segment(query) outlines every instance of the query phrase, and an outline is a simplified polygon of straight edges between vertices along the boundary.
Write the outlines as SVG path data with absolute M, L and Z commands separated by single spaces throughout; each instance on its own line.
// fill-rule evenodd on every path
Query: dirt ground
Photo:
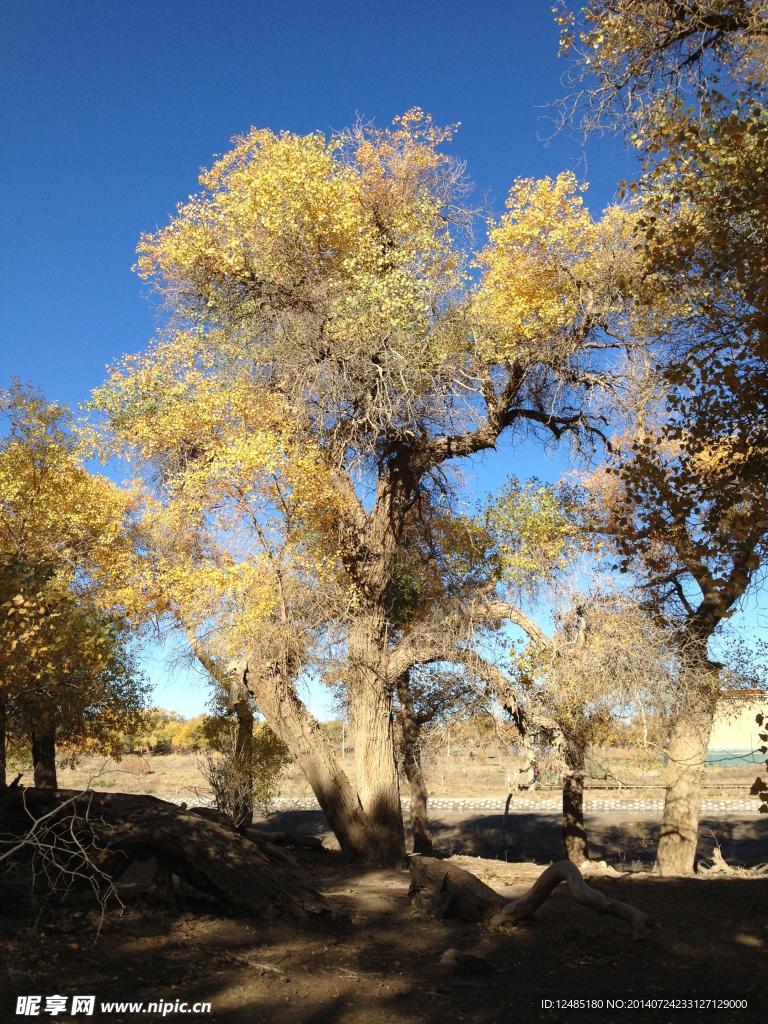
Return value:
M 597 879 L 591 884 L 654 915 L 661 926 L 655 937 L 634 942 L 624 924 L 574 904 L 567 891 L 557 891 L 533 919 L 506 935 L 486 935 L 481 927 L 419 919 L 409 908 L 407 872 L 364 869 L 347 864 L 336 851 L 297 853 L 334 910 L 335 918 L 302 923 L 243 918 L 204 898 L 182 891 L 173 905 L 151 902 L 147 893 L 148 872 L 138 872 L 124 885 L 125 912 L 108 914 L 94 945 L 95 915 L 84 906 L 57 919 L 42 918 L 35 930 L 22 903 L 0 898 L 0 1021 L 23 1020 L 14 1016 L 16 994 L 95 994 L 99 1001 L 211 1001 L 211 1014 L 170 1014 L 165 1020 L 250 1024 L 435 1024 L 464 1021 L 482 1024 L 580 1019 L 586 1021 L 764 1020 L 766 949 L 768 945 L 768 877 L 662 880 L 640 870 L 620 879 Z M 456 860 L 512 899 L 522 895 L 548 861 L 560 855 L 554 816 L 522 815 L 514 817 L 508 863 L 461 856 Z M 694 1010 L 542 1008 L 542 1000 L 632 998 L 747 999 L 749 1009 Z M 589 821 L 595 853 L 607 853 L 627 842 L 640 865 L 653 839 L 652 822 L 640 820 L 621 825 L 595 818 Z M 730 842 L 725 855 L 746 861 L 768 860 L 768 821 L 747 818 L 711 823 Z M 436 821 L 439 840 L 467 853 L 485 852 L 502 841 L 493 818 Z M 480 976 L 450 973 L 439 965 L 440 955 L 450 947 L 484 954 L 493 970 Z M 56 1020 L 100 1020 L 127 1024 L 152 1017 L 133 1013 L 97 1013 L 92 1018 L 59 1016 Z M 322 823 L 295 812 L 273 821 L 323 833 Z M 521 858 L 536 855 L 538 866 Z

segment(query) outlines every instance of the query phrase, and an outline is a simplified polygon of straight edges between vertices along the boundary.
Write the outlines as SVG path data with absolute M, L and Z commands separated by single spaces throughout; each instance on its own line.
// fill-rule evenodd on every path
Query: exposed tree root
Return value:
M 624 877 L 627 873 L 619 872 L 605 861 L 601 861 L 585 860 L 579 867 L 580 872 L 584 878 L 593 877 L 604 877 L 619 878 Z
M 491 972 L 493 968 L 485 957 L 452 948 L 448 948 L 440 957 L 440 965 L 448 970 L 452 974 L 475 974 Z
M 413 856 L 410 863 L 412 881 L 409 895 L 414 906 L 428 915 L 441 917 L 454 916 L 469 922 L 481 922 L 492 928 L 500 928 L 531 917 L 561 882 L 565 881 L 574 900 L 600 913 L 617 917 L 630 923 L 634 938 L 639 938 L 658 927 L 653 918 L 630 904 L 613 899 L 589 886 L 577 866 L 567 860 L 556 862 L 544 871 L 529 891 L 519 900 L 511 903 L 469 872 L 447 862 L 425 857 Z
M 713 852 L 711 865 L 705 869 L 706 873 L 735 874 L 734 868 L 726 862 L 722 854 L 720 847 L 716 846 Z
M 416 909 L 430 917 L 456 917 L 469 922 L 481 921 L 503 908 L 506 902 L 504 898 L 471 873 L 444 860 L 417 855 L 410 857 L 411 884 L 409 891 L 409 898 Z
M 740 865 L 733 865 L 726 862 L 719 846 L 715 846 L 712 856 L 711 863 L 707 865 L 703 862 L 699 864 L 697 873 L 698 877 L 704 878 L 723 875 L 741 878 L 759 877 L 768 874 L 768 864 L 760 864 L 749 867 Z

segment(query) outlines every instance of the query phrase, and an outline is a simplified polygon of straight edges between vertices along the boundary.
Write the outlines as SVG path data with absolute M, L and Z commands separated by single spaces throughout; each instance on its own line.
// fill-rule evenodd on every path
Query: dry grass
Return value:
M 174 753 L 154 756 L 128 755 L 118 762 L 102 757 L 86 757 L 74 768 L 62 768 L 59 772 L 59 786 L 66 788 L 91 788 L 170 797 L 192 802 L 210 795 L 209 788 L 200 771 L 197 754 L 192 753 Z M 430 755 L 425 766 L 431 795 L 491 798 L 507 793 L 510 785 L 516 785 L 517 765 L 514 759 L 495 751 L 445 749 Z M 587 785 L 598 788 L 608 787 L 612 795 L 621 796 L 616 780 L 627 786 L 652 786 L 660 788 L 645 791 L 644 795 L 653 796 L 662 794 L 663 770 L 660 760 L 640 761 L 632 750 L 613 749 L 597 751 L 591 763 L 593 777 Z M 704 795 L 746 796 L 756 773 L 757 766 L 745 765 L 738 767 L 706 767 Z M 287 770 L 279 787 L 282 796 L 311 796 L 310 788 L 299 770 L 291 764 Z M 354 774 L 352 760 L 348 755 L 343 762 L 350 775 Z M 25 781 L 32 776 L 27 766 Z

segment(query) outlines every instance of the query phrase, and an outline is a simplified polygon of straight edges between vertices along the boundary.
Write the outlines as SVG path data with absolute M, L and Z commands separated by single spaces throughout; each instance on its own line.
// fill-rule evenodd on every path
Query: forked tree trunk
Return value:
M 376 861 L 389 865 L 401 863 L 405 857 L 405 842 L 398 774 L 395 757 L 392 697 L 386 666 L 385 616 L 374 612 L 361 614 L 351 627 L 349 635 L 350 709 L 355 739 L 355 763 L 358 794 L 376 844 Z
M 410 804 L 410 815 L 413 838 L 413 852 L 428 855 L 433 854 L 433 846 L 428 825 L 428 795 L 422 767 L 420 741 L 421 725 L 415 713 L 409 687 L 409 673 L 405 673 L 397 680 L 397 688 L 400 705 L 399 713 L 404 771 L 409 784 Z
M 238 800 L 234 812 L 234 826 L 239 830 L 252 824 L 254 808 L 253 789 L 253 739 L 254 715 L 247 700 L 242 700 L 233 705 L 233 709 L 237 715 L 238 723 L 235 745 L 235 760 L 242 779 L 242 785 L 238 792 Z
M 33 764 L 34 784 L 36 788 L 47 789 L 57 789 L 55 728 L 49 723 L 41 723 L 33 726 L 31 737 L 31 749 Z
M 663 816 L 656 863 L 659 875 L 673 877 L 693 873 L 697 846 L 702 778 L 714 719 L 715 701 L 711 693 L 695 692 L 683 712 L 676 718 L 671 729 L 668 750 L 667 781 Z
M 275 674 L 263 677 L 245 672 L 245 684 L 273 732 L 285 743 L 303 773 L 344 853 L 349 857 L 360 860 L 376 860 L 376 845 L 366 817 L 348 778 L 339 764 L 331 744 L 296 692 L 291 680 Z
M 584 822 L 583 800 L 584 794 L 585 750 L 580 744 L 568 742 L 563 751 L 566 770 L 563 779 L 562 801 L 563 809 L 562 825 L 564 845 L 568 859 L 578 866 L 589 858 L 588 840 Z

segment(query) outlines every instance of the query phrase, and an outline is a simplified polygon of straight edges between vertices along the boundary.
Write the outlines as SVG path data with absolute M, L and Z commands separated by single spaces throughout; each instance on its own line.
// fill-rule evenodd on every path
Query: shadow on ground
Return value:
M 316 886 L 326 894 L 336 917 L 300 921 L 247 919 L 182 890 L 175 906 L 149 904 L 141 892 L 126 893 L 127 911 L 109 914 L 94 946 L 95 918 L 68 913 L 42 919 L 37 930 L 23 904 L 0 899 L 1 1020 L 13 1020 L 16 994 L 91 993 L 104 1000 L 212 1002 L 211 1015 L 168 1015 L 164 1019 L 211 1024 L 421 1024 L 574 1021 L 571 1009 L 542 1009 L 542 999 L 748 999 L 749 1009 L 681 1010 L 636 1009 L 626 1015 L 636 1022 L 761 1020 L 767 928 L 768 879 L 725 878 L 659 879 L 644 872 L 621 879 L 599 879 L 591 883 L 611 896 L 633 903 L 658 919 L 661 929 L 643 942 L 633 941 L 625 925 L 575 904 L 566 891 L 557 891 L 532 920 L 502 935 L 449 920 L 435 922 L 416 917 L 408 904 L 406 872 L 365 868 L 349 864 L 338 853 L 319 851 L 297 854 Z M 510 828 L 518 859 L 550 860 L 560 855 L 558 822 L 554 815 L 515 815 Z M 445 815 L 435 824 L 441 841 L 471 854 L 494 853 L 500 816 L 451 821 Z M 487 865 L 489 883 L 511 899 L 519 897 L 538 875 L 535 868 L 511 858 L 509 864 Z M 758 851 L 766 858 L 766 823 L 761 819 L 714 823 L 739 852 Z M 483 954 L 493 970 L 483 975 L 451 975 L 440 966 L 439 957 L 449 946 Z M 607 854 L 627 842 L 629 822 L 617 824 L 608 818 L 590 820 L 596 852 Z M 324 834 L 322 816 L 309 812 L 287 812 L 272 819 L 274 827 Z M 134 1012 L 101 1014 L 88 1019 L 121 1024 L 154 1017 Z M 584 1022 L 616 1020 L 616 1012 L 599 1007 L 575 1016 Z M 640 853 L 653 843 L 653 832 L 637 836 Z
M 559 817 L 557 813 L 513 813 L 505 821 L 502 814 L 470 816 L 437 811 L 430 824 L 436 843 L 449 854 L 467 854 L 516 862 L 548 863 L 564 856 Z M 586 815 L 586 821 L 592 856 L 626 868 L 648 866 L 653 863 L 660 827 L 657 814 L 641 814 L 630 812 Z M 720 845 L 725 860 L 733 863 L 752 865 L 768 861 L 768 816 L 741 817 L 725 815 L 719 818 L 702 818 L 699 831 L 698 857 L 709 860 L 716 844 Z M 289 830 L 322 836 L 329 845 L 335 843 L 320 811 L 285 811 L 270 816 L 270 825 L 277 830 Z

